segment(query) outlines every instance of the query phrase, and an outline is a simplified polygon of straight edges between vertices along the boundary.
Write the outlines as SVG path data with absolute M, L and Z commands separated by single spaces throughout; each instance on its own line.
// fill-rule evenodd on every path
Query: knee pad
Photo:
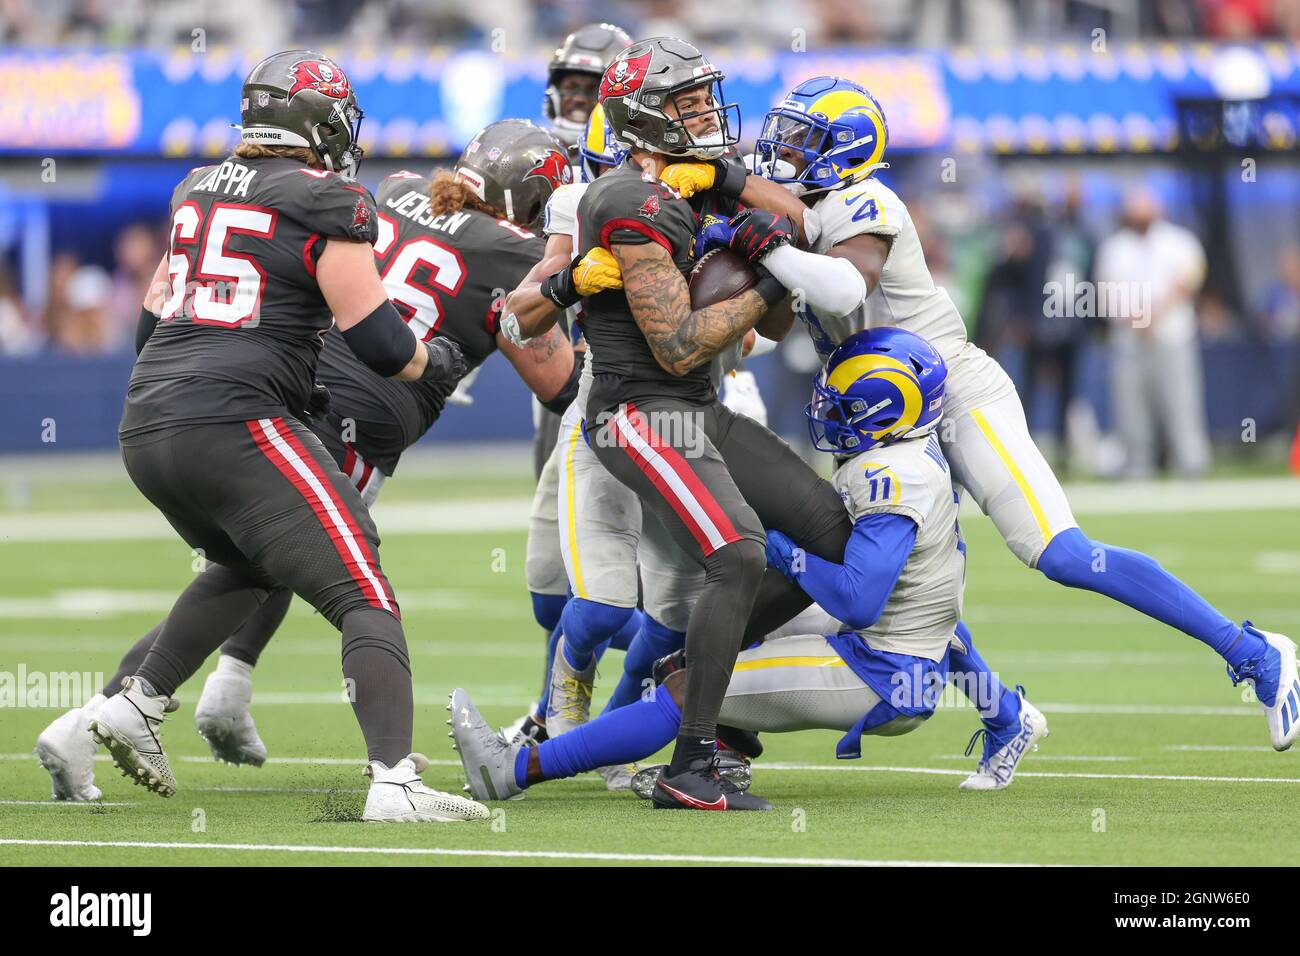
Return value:
M 1077 526 L 1059 533 L 1052 539 L 1039 557 L 1037 569 L 1052 581 L 1063 584 L 1086 587 L 1093 572 L 1093 564 L 1098 552 L 1104 550 L 1105 546 L 1088 538 Z
M 536 592 L 530 592 L 535 620 L 548 634 L 557 627 L 568 599 L 565 594 L 544 594 Z
M 589 653 L 598 645 L 608 640 L 618 633 L 636 613 L 636 608 L 615 606 L 580 598 L 572 598 L 565 606 L 561 616 L 562 628 L 567 646 Z

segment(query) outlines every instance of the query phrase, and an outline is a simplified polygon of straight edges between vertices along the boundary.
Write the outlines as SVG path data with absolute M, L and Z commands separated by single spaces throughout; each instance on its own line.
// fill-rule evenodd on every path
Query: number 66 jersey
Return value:
M 219 164 L 195 169 L 175 189 L 171 204 L 168 289 L 157 328 L 142 351 L 131 375 L 120 433 L 122 441 L 178 425 L 296 416 L 308 403 L 323 335 L 334 321 L 316 282 L 316 264 L 329 238 L 375 243 L 377 236 L 376 200 L 364 186 L 333 173 L 282 157 L 245 159 L 232 156 Z

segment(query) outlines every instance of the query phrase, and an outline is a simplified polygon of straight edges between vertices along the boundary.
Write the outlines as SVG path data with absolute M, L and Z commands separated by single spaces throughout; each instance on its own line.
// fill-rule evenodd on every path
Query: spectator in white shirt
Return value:
M 1207 266 L 1202 245 L 1192 232 L 1164 219 L 1157 199 L 1147 190 L 1131 192 L 1124 200 L 1120 230 L 1101 243 L 1096 270 L 1098 306 L 1109 320 L 1113 416 L 1127 455 L 1126 470 L 1130 477 L 1147 477 L 1155 471 L 1161 436 L 1167 444 L 1170 463 L 1181 476 L 1201 476 L 1209 466 L 1210 454 L 1194 298 L 1204 279 Z

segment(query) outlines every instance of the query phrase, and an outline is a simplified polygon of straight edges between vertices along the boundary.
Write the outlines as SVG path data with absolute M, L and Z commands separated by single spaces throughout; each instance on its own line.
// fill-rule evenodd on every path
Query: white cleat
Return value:
M 195 722 L 197 730 L 207 743 L 215 760 L 236 765 L 262 766 L 267 758 L 267 750 L 258 733 L 249 709 L 253 691 L 251 679 L 242 675 L 222 672 L 218 670 L 208 675 L 195 711 Z
M 639 772 L 639 768 L 634 764 L 627 764 L 623 765 L 614 765 L 598 768 L 597 771 L 604 781 L 608 791 L 614 792 L 631 790 L 633 777 Z
M 95 741 L 107 747 L 114 762 L 125 776 L 133 782 L 165 797 L 171 797 L 176 791 L 176 784 L 160 739 L 161 726 L 166 712 L 176 709 L 167 696 L 147 696 L 136 676 L 123 679 L 122 691 L 110 699 L 90 718 L 89 725 Z
M 569 663 L 565 654 L 565 640 L 562 636 L 557 645 L 552 668 L 551 686 L 546 717 L 546 728 L 548 737 L 556 737 L 586 723 L 589 719 L 596 668 L 595 660 L 581 671 L 576 670 Z
M 489 819 L 490 813 L 482 804 L 460 796 L 434 790 L 426 786 L 419 775 L 429 766 L 428 758 L 413 752 L 390 769 L 377 762 L 371 762 L 364 771 L 371 781 L 362 817 L 366 822 L 457 822 Z
M 41 765 L 51 775 L 52 799 L 56 801 L 89 802 L 102 799 L 102 792 L 94 783 L 93 760 L 97 747 L 89 726 L 90 717 L 105 698 L 98 694 L 87 705 L 70 710 L 55 719 L 39 736 L 34 750 Z
M 1020 714 L 1016 725 L 1004 734 L 995 734 L 985 729 L 976 732 L 967 749 L 968 756 L 979 736 L 984 735 L 984 751 L 976 771 L 960 784 L 960 789 L 978 791 L 1001 790 L 1010 785 L 1020 762 L 1027 753 L 1038 749 L 1038 743 L 1049 735 L 1046 718 L 1040 711 L 1025 699 L 1023 688 L 1017 687 L 1020 700 Z
M 1249 660 L 1236 672 L 1230 665 L 1227 670 L 1235 685 L 1243 681 L 1253 686 L 1256 698 L 1264 709 L 1268 725 L 1271 745 L 1276 751 L 1284 751 L 1290 748 L 1300 734 L 1300 678 L 1297 674 L 1297 655 L 1296 644 L 1284 635 L 1260 630 L 1247 621 L 1243 627 L 1263 638 L 1270 648 L 1262 658 Z

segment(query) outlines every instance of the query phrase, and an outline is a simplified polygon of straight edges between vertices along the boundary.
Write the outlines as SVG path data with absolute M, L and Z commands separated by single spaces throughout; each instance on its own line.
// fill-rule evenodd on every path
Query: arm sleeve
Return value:
M 138 357 L 160 320 L 159 316 L 152 313 L 149 309 L 142 306 L 135 334 L 135 350 Z
M 829 614 L 854 630 L 872 626 L 881 615 L 915 543 L 918 527 L 911 519 L 897 514 L 875 513 L 855 521 L 842 566 L 805 553 L 803 570 L 795 572 L 795 580 L 804 591 Z
M 837 318 L 850 314 L 861 305 L 867 294 L 866 281 L 859 271 L 849 260 L 807 252 L 786 244 L 777 248 L 762 259 L 762 264 L 788 289 L 802 291 L 805 301 L 823 318 Z

